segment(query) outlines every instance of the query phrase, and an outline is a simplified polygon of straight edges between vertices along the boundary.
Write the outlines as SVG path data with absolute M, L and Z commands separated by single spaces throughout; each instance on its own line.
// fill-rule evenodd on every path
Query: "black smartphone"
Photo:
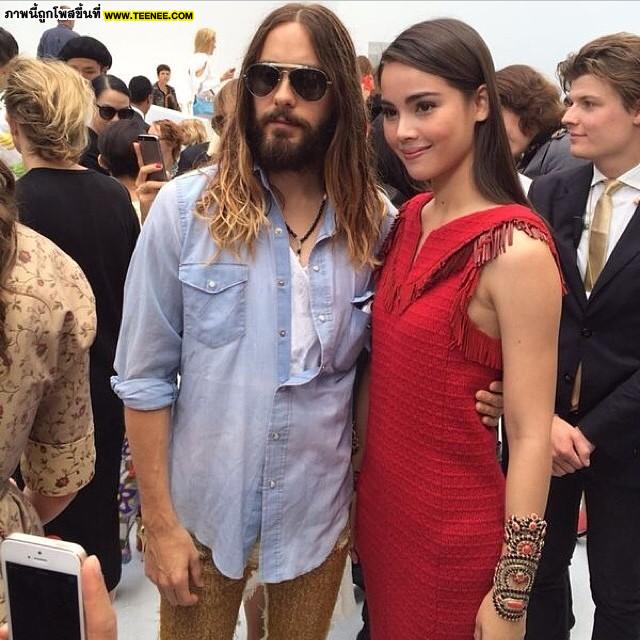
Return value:
M 142 157 L 144 165 L 153 164 L 161 164 L 162 168 L 148 175 L 148 179 L 154 181 L 168 181 L 167 172 L 164 163 L 158 136 L 150 134 L 140 134 L 138 137 Z

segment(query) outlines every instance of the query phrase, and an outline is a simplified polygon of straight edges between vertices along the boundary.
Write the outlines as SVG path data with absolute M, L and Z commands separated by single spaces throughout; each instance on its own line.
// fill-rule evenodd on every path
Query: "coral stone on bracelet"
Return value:
M 514 515 L 509 518 L 505 525 L 505 541 L 507 550 L 498 563 L 494 576 L 493 601 L 497 613 L 501 618 L 512 621 L 517 621 L 525 615 L 538 564 L 540 559 L 546 532 L 546 522 L 533 513 L 530 517 L 520 518 Z

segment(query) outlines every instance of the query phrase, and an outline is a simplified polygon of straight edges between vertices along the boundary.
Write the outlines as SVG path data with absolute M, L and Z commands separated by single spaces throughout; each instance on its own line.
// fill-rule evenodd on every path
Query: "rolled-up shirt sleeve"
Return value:
M 59 330 L 49 332 L 51 353 L 56 352 L 56 364 L 51 370 L 51 378 L 42 395 L 26 446 L 21 459 L 21 473 L 26 485 L 34 491 L 47 496 L 65 496 L 80 489 L 89 483 L 94 474 L 95 455 L 94 440 L 94 427 L 89 384 L 89 351 L 96 334 L 95 302 L 89 285 L 77 266 L 69 260 L 60 262 L 68 271 L 59 275 L 59 305 L 63 309 Z
M 114 366 L 116 374 L 111 381 L 113 389 L 127 407 L 139 410 L 156 410 L 172 405 L 177 395 L 177 379 L 182 343 L 182 288 L 178 277 L 182 235 L 176 183 L 172 181 L 162 188 L 152 206 L 134 251 L 126 279 L 122 322 L 118 341 Z

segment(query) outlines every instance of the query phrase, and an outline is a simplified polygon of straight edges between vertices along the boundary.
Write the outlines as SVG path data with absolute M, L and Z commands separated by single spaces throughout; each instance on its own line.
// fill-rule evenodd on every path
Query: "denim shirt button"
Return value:
M 278 227 L 276 228 L 275 228 L 274 232 L 276 236 L 281 236 L 283 232 L 282 229 L 283 228 Z
M 279 333 L 279 334 L 281 337 L 285 337 L 287 334 L 288 333 L 284 330 L 280 330 Z
M 318 319 L 321 322 L 325 322 L 326 320 L 326 316 L 324 315 L 320 315 L 319 314 Z
M 207 287 L 210 289 L 214 289 L 216 286 L 216 282 L 213 280 L 209 280 L 207 283 Z
M 285 285 L 285 281 L 281 279 L 277 281 L 277 285 L 280 287 L 284 287 Z
M 274 489 L 276 486 L 276 481 L 272 480 L 269 483 L 269 487 L 270 489 Z
M 271 434 L 272 440 L 277 441 L 280 439 L 280 434 L 278 433 L 273 433 Z
M 319 272 L 320 268 L 318 265 L 313 265 L 313 267 L 312 268 L 314 272 Z

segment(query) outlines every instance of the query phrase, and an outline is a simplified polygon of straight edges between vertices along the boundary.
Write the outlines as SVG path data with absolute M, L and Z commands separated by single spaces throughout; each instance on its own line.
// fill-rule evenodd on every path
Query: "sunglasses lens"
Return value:
M 289 78 L 295 92 L 303 99 L 309 101 L 316 101 L 321 99 L 324 95 L 327 89 L 327 79 L 323 72 L 313 69 L 294 69 L 289 74 Z
M 132 119 L 134 113 L 132 109 L 130 108 L 126 108 L 118 111 L 118 116 L 120 120 Z
M 100 117 L 106 120 L 112 120 L 116 114 L 116 109 L 110 106 L 98 106 L 98 109 Z
M 271 93 L 278 83 L 280 74 L 278 70 L 268 65 L 256 64 L 250 67 L 246 74 L 245 80 L 247 88 L 255 97 L 263 97 Z

